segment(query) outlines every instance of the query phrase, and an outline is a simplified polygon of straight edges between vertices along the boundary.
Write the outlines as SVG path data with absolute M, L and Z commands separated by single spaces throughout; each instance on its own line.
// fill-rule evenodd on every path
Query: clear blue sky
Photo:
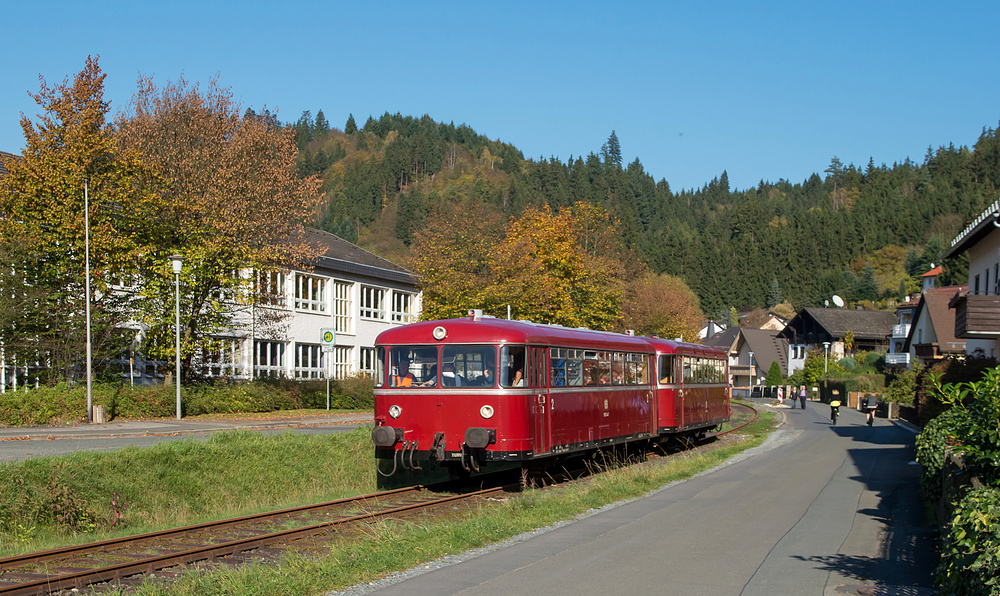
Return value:
M 467 125 L 490 138 L 512 143 L 532 158 L 595 154 L 615 129 L 626 164 L 637 158 L 655 179 L 666 179 L 674 190 L 700 187 L 727 170 L 732 188 L 754 187 L 760 180 L 800 182 L 826 168 L 834 156 L 859 166 L 923 159 L 929 146 L 974 144 L 984 127 L 997 128 L 1000 117 L 1000 3 L 993 1 L 691 2 L 473 2 L 285 1 L 58 2 L 37 0 L 5 3 L 0 12 L 0 150 L 18 153 L 24 148 L 19 113 L 34 117 L 38 109 L 27 93 L 37 91 L 39 74 L 51 85 L 80 72 L 88 55 L 99 55 L 113 111 L 126 108 L 140 74 L 162 83 L 183 77 L 204 83 L 217 74 L 244 107 L 277 109 L 282 121 L 296 121 L 304 110 L 322 111 L 331 125 L 341 129 L 350 113 L 362 125 L 368 116 L 390 112 Z

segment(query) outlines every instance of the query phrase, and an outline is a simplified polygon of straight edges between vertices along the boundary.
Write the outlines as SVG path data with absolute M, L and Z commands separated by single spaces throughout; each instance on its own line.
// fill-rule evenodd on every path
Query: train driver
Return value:
M 410 387 L 414 381 L 414 377 L 410 370 L 410 361 L 403 355 L 398 361 L 396 374 L 391 377 L 390 382 L 390 386 L 395 387 Z

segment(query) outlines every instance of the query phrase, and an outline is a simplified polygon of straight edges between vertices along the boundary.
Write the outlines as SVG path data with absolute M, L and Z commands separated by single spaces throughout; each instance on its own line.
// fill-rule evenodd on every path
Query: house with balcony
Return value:
M 928 365 L 948 357 L 964 355 L 966 350 L 966 340 L 955 337 L 955 312 L 948 307 L 953 298 L 966 292 L 967 286 L 953 286 L 951 287 L 932 287 L 923 291 L 913 314 L 909 333 L 903 346 L 903 352 L 909 356 L 911 366 L 917 364 Z
M 1000 336 L 1000 199 L 986 209 L 953 240 L 949 249 L 943 256 L 947 259 L 953 259 L 967 252 L 969 259 L 969 274 L 967 291 L 954 297 L 949 303 L 955 314 L 955 337 L 966 340 L 966 354 L 993 359 L 997 359 Z
M 911 354 L 904 347 L 909 336 L 914 313 L 920 302 L 920 298 L 915 298 L 897 306 L 896 313 L 899 322 L 893 326 L 889 340 L 889 347 L 885 357 L 886 366 L 893 369 L 908 369 L 911 362 Z

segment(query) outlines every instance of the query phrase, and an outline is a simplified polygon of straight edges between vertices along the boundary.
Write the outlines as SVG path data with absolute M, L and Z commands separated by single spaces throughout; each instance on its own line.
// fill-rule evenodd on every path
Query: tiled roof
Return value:
M 743 336 L 749 348 L 754 354 L 754 359 L 765 374 L 770 368 L 772 362 L 777 361 L 784 374 L 788 372 L 788 340 L 779 336 L 779 331 L 773 330 L 763 330 L 751 328 L 741 328 L 740 332 Z
M 5 160 L 19 157 L 14 154 L 2 151 L 0 151 L 0 178 L 8 174 L 8 170 L 5 164 Z
M 351 273 L 387 281 L 391 281 L 414 285 L 418 282 L 419 276 L 409 270 L 371 253 L 331 233 L 316 229 L 308 229 L 306 240 L 321 251 L 316 267 L 328 270 Z
M 932 288 L 924 291 L 917 309 L 914 314 L 913 324 L 917 322 L 920 317 L 928 316 L 940 350 L 946 353 L 957 353 L 961 354 L 965 352 L 965 340 L 957 338 L 954 333 L 955 329 L 955 311 L 949 308 L 949 302 L 958 294 L 965 294 L 969 286 L 950 286 L 948 287 Z M 905 341 L 904 349 L 908 350 L 911 342 L 912 336 Z
M 895 312 L 881 311 L 870 311 L 835 308 L 823 308 L 812 307 L 801 310 L 789 325 L 790 327 L 799 321 L 796 320 L 806 317 L 811 318 L 833 338 L 843 339 L 850 331 L 856 339 L 872 340 L 883 340 L 891 331 L 894 325 L 898 323 L 898 318 Z

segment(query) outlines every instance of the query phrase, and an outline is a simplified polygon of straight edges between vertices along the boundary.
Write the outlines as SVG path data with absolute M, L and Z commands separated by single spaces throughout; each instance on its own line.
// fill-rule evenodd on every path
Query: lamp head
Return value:
M 183 258 L 180 254 L 175 254 L 168 257 L 171 262 L 174 274 L 180 274 L 182 269 L 183 263 Z

